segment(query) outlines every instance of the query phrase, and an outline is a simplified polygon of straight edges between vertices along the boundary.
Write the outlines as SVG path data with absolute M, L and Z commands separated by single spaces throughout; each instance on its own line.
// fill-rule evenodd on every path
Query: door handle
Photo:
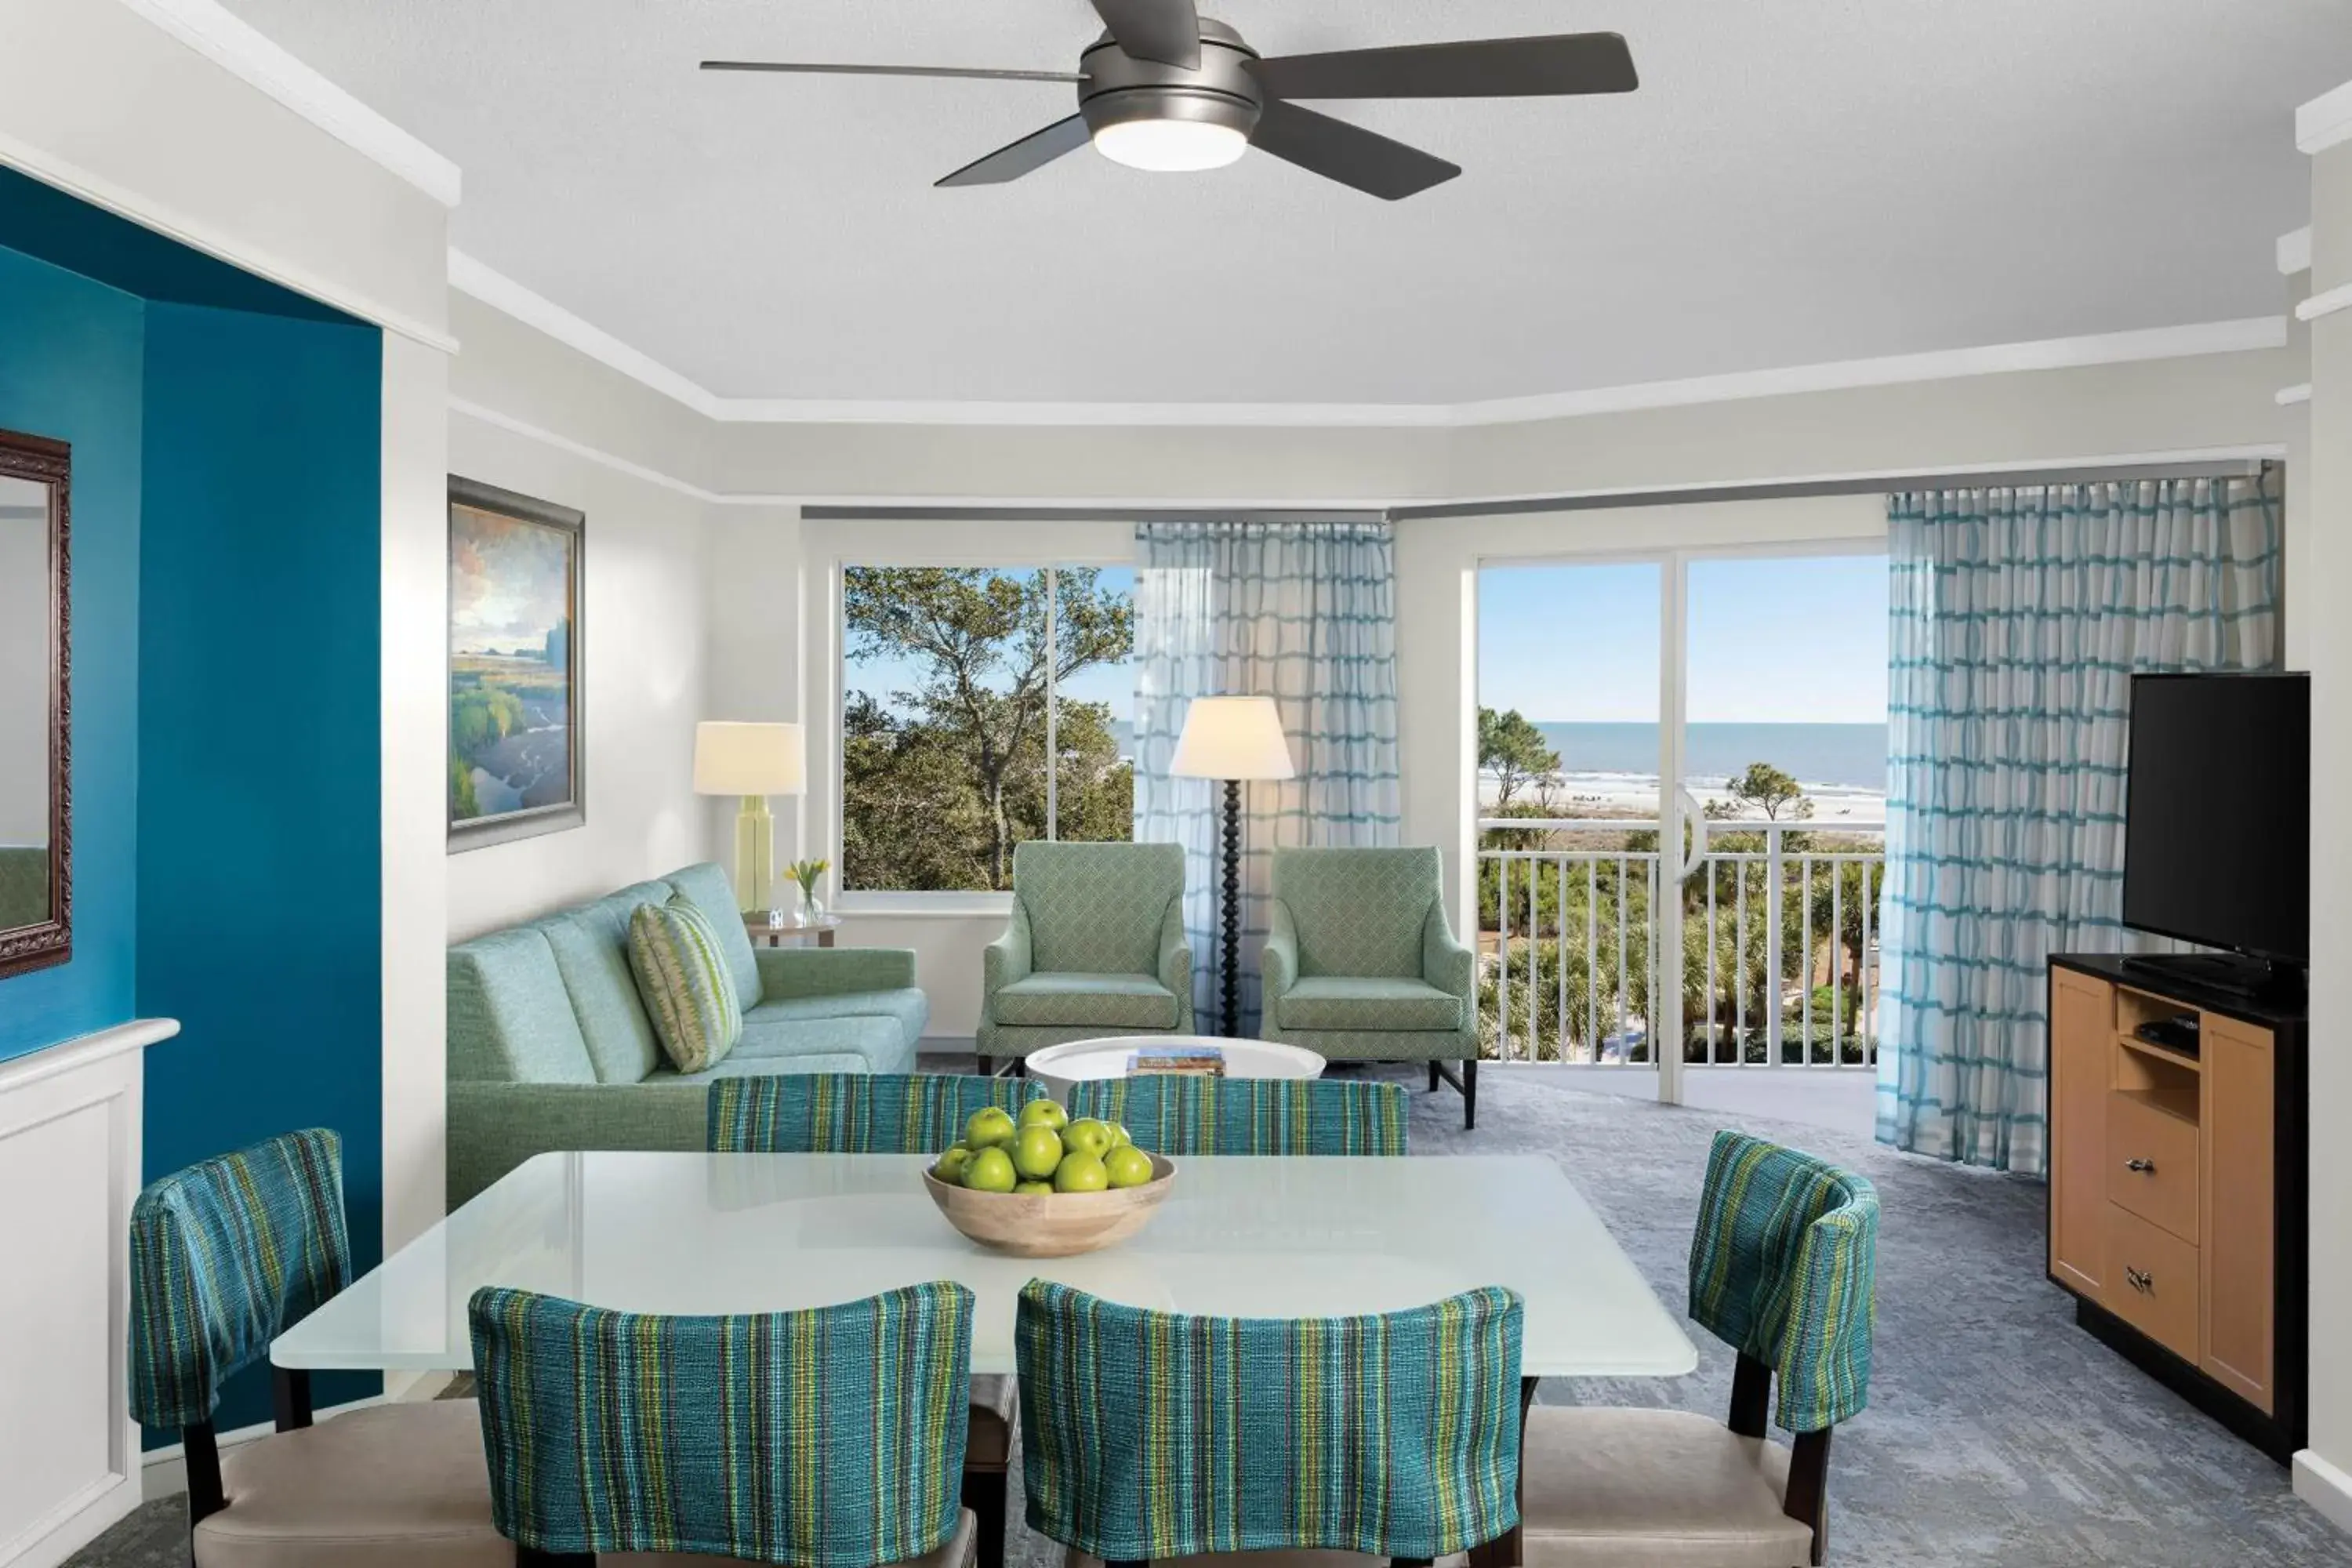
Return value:
M 2157 1168 L 2154 1162 L 2144 1158 L 2131 1158 L 2125 1161 L 2125 1168 L 2128 1171 L 2140 1173 L 2154 1174 Z
M 2152 1293 L 2152 1276 L 2147 1273 L 2126 1266 L 2125 1272 L 2126 1283 L 2135 1290 L 2144 1295 Z

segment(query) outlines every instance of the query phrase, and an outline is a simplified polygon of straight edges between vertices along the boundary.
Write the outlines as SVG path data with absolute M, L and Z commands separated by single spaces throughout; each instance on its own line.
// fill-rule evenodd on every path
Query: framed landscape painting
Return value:
M 452 853 L 581 826 L 584 821 L 581 691 L 583 515 L 577 511 L 453 476 L 449 488 L 449 682 L 448 844 Z

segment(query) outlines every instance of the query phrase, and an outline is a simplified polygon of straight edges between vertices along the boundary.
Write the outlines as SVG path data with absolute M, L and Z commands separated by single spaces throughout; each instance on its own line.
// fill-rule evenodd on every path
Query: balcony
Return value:
M 1488 817 L 1480 820 L 1478 942 L 1482 1057 L 1492 1061 L 1590 1068 L 1593 1087 L 1654 1092 L 1663 943 L 1653 911 L 1678 905 L 1682 938 L 1680 1052 L 1688 1101 L 1852 1128 L 1868 1126 L 1877 1054 L 1878 901 L 1885 879 L 1883 823 L 1718 819 L 1705 822 L 1705 841 L 1670 904 L 1661 905 L 1657 819 Z

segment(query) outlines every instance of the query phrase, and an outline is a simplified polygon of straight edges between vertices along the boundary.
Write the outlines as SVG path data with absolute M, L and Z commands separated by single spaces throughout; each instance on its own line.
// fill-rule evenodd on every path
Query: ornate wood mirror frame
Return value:
M 46 510 L 46 582 L 39 572 L 0 574 L 0 631 L 11 623 L 31 635 L 0 643 L 0 714 L 47 712 L 44 736 L 35 738 L 30 721 L 22 734 L 0 734 L 0 747 L 20 763 L 8 776 L 32 784 L 0 784 L 31 795 L 47 778 L 47 846 L 9 845 L 5 836 L 26 837 L 22 828 L 0 828 L 0 979 L 67 962 L 71 956 L 71 858 L 69 641 L 70 455 L 67 443 L 0 429 L 0 528 L 37 528 Z M 37 820 L 38 807 L 26 812 L 21 800 L 14 816 Z M 11 552 L 18 561 L 36 558 L 33 547 Z M 46 641 L 46 661 L 37 651 Z

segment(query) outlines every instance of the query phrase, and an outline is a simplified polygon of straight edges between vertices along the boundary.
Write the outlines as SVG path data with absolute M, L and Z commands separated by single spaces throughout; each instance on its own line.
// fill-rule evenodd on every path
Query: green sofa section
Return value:
M 975 1047 L 982 1059 L 1022 1058 L 1045 1046 L 1089 1037 L 1147 1033 L 1191 1034 L 1194 1026 L 1192 956 L 1182 928 L 1183 851 L 1175 844 L 1031 842 L 1015 847 L 1013 909 L 1007 931 L 983 952 L 983 1003 Z
M 448 950 L 448 1203 L 455 1207 L 538 1152 L 576 1149 L 694 1151 L 704 1147 L 707 1086 L 718 1079 L 816 1072 L 910 1073 L 929 1008 L 915 980 L 913 952 L 897 949 L 754 949 L 724 871 L 706 863 L 460 944 Z M 742 1037 L 727 1057 L 707 1071 L 682 1076 L 667 1061 L 630 969 L 626 947 L 629 913 L 642 903 L 666 901 L 681 891 L 709 915 L 725 944 L 729 973 L 745 1014 Z
M 1269 931 L 1261 960 L 1262 996 L 1261 1037 L 1313 1049 L 1329 1060 L 1427 1061 L 1433 1080 L 1457 1062 L 1466 1126 L 1475 1126 L 1477 1040 L 1474 953 L 1453 937 L 1444 908 L 1440 853 L 1433 847 L 1411 848 L 1276 848 L 1272 857 Z

